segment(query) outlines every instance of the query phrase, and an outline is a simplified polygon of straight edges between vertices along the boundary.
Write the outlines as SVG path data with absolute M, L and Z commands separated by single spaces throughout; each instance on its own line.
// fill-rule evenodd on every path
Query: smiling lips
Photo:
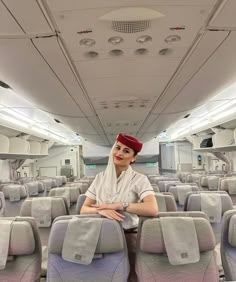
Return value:
M 121 160 L 123 159 L 117 156 L 115 157 L 117 160 Z

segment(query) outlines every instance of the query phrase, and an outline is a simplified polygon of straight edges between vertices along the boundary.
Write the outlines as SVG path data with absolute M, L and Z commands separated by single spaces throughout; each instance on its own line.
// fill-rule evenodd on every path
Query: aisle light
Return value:
M 27 128 L 28 126 L 28 124 L 27 124 L 22 121 L 20 121 L 11 117 L 5 115 L 1 113 L 0 114 L 0 118 L 8 122 L 12 123 L 16 125 L 18 125 L 22 127 Z

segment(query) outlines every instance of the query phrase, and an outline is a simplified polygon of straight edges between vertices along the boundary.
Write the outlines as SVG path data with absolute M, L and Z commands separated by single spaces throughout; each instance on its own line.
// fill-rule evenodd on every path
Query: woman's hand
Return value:
M 121 203 L 104 203 L 100 204 L 92 204 L 91 207 L 93 207 L 97 209 L 98 211 L 103 210 L 123 210 L 123 207 Z
M 99 214 L 110 219 L 114 219 L 118 221 L 123 221 L 123 220 L 125 216 L 119 213 L 114 210 L 104 209 L 100 210 L 99 209 L 98 214 Z

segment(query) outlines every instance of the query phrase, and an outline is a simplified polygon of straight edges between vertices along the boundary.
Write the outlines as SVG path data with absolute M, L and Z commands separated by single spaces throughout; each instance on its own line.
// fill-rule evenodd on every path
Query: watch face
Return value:
M 127 208 L 129 205 L 127 202 L 123 202 L 123 208 Z

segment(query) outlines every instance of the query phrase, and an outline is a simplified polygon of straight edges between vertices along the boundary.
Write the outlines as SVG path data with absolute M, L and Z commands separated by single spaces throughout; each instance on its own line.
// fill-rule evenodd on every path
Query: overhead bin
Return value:
M 1 134 L 0 135 L 0 153 L 8 153 L 9 151 L 9 139 L 8 137 Z
M 213 146 L 215 147 L 219 147 L 231 145 L 235 144 L 234 135 L 234 130 L 230 129 L 217 129 L 217 131 L 212 137 Z
M 9 153 L 12 154 L 20 154 L 25 155 L 23 154 L 28 154 L 30 153 L 30 149 L 29 142 L 24 139 L 17 137 L 12 137 L 10 138 L 9 139 Z
M 37 141 L 29 141 L 30 148 L 30 152 L 28 153 L 33 154 L 39 155 L 40 153 L 41 155 L 41 143 Z

